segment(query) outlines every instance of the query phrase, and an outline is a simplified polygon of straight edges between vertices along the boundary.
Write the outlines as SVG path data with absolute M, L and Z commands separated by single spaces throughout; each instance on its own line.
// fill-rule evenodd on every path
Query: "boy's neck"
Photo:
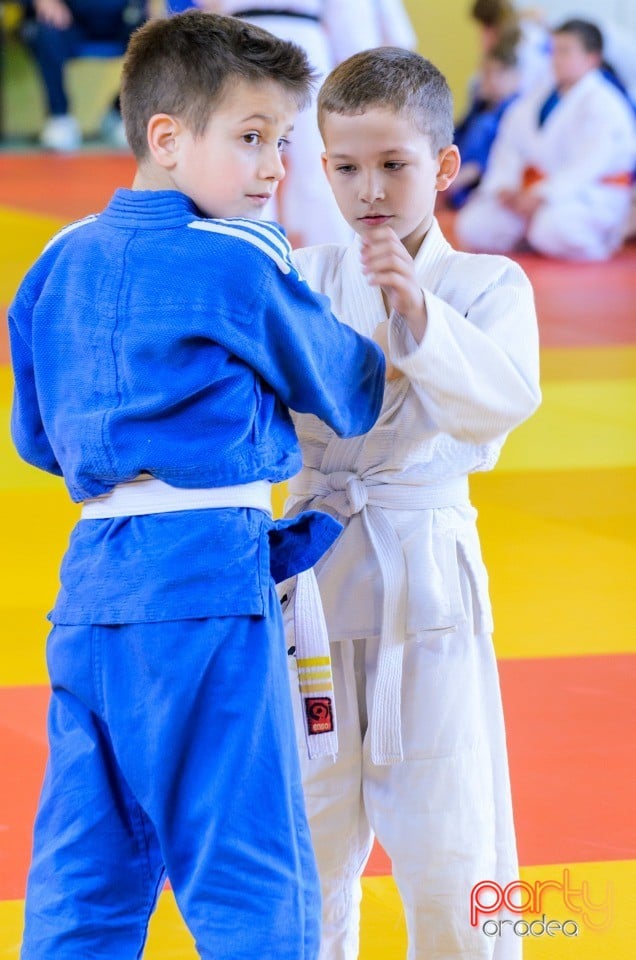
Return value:
M 592 69 L 588 70 L 585 73 L 574 79 L 560 83 L 557 83 L 556 87 L 561 96 L 579 84 L 597 68 Z
M 412 259 L 416 258 L 433 224 L 434 218 L 434 212 L 427 219 L 425 223 L 421 224 L 419 229 L 408 236 L 402 238 L 402 243 Z
M 133 190 L 153 191 L 166 190 L 176 190 L 174 184 L 165 170 L 153 164 L 142 161 L 138 166 L 133 180 L 132 187 Z

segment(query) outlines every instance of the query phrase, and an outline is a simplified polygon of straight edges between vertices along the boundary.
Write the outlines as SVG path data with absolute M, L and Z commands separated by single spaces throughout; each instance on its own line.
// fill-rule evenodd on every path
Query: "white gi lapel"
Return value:
M 415 270 L 422 289 L 436 292 L 438 288 L 446 269 L 445 261 L 452 248 L 444 236 L 436 219 L 433 219 L 431 226 L 415 258 Z
M 378 287 L 372 287 L 368 282 L 362 271 L 360 256 L 361 252 L 360 238 L 356 238 L 347 250 L 343 258 L 342 303 L 347 305 L 347 322 L 359 332 L 368 337 L 372 337 L 376 327 L 387 318 L 381 291 Z

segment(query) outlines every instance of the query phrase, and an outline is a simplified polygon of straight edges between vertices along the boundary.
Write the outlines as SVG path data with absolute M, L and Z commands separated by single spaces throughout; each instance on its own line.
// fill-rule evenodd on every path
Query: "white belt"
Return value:
M 293 609 L 294 637 L 299 690 L 302 707 L 302 716 L 309 759 L 330 757 L 335 760 L 338 750 L 336 711 L 333 693 L 333 683 L 328 634 L 319 591 L 313 567 L 297 575 Z
M 173 487 L 147 474 L 141 474 L 134 480 L 116 485 L 110 493 L 84 501 L 81 512 L 81 519 L 101 519 L 214 508 L 228 508 L 233 507 L 258 509 L 272 515 L 271 492 L 272 483 L 263 480 L 234 486 L 190 489 Z
M 345 518 L 360 514 L 376 554 L 383 581 L 382 619 L 376 684 L 371 722 L 371 759 L 374 764 L 390 764 L 403 760 L 401 729 L 401 690 L 404 638 L 406 633 L 407 575 L 405 560 L 399 538 L 383 511 L 387 509 L 430 509 L 465 505 L 469 503 L 467 477 L 436 485 L 412 486 L 393 483 L 379 483 L 372 477 L 360 477 L 350 472 L 340 471 L 329 474 L 305 467 L 289 484 L 290 492 L 317 507 L 316 501 L 330 506 Z M 303 658 L 306 654 L 297 644 L 297 655 Z

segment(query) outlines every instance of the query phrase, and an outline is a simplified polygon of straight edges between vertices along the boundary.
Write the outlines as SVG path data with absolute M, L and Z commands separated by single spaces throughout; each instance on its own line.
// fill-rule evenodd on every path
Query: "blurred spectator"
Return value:
M 452 185 L 441 197 L 445 198 L 448 206 L 457 209 L 464 205 L 470 193 L 479 183 L 487 166 L 488 158 L 504 111 L 515 101 L 519 94 L 520 78 L 515 46 L 504 39 L 488 50 L 483 57 L 475 100 L 455 129 L 455 142 L 459 149 L 462 163 L 459 173 Z
M 503 253 L 514 249 L 522 240 L 545 255 L 575 260 L 603 260 L 620 246 L 629 215 L 632 173 L 636 164 L 636 120 L 626 98 L 601 74 L 602 35 L 595 25 L 583 20 L 569 20 L 557 27 L 553 34 L 553 71 L 557 86 L 522 98 L 506 112 L 492 150 L 486 175 L 456 219 L 456 229 L 460 242 L 467 249 Z
M 631 32 L 618 25 L 603 9 L 584 14 L 586 20 L 593 23 L 601 31 L 603 38 L 603 55 L 604 65 L 608 76 L 616 78 L 619 84 L 626 92 L 632 104 L 636 104 L 636 40 Z M 575 19 L 581 16 L 574 5 L 571 10 L 561 14 L 559 21 Z M 549 15 L 548 22 L 552 19 Z
M 168 13 L 177 13 L 195 6 L 210 12 L 242 17 L 283 39 L 292 41 L 304 48 L 319 76 L 318 87 L 324 76 L 341 61 L 361 50 L 384 45 L 415 48 L 416 38 L 401 0 L 292 0 L 279 4 L 263 0 L 168 0 Z M 320 243 L 348 243 L 352 235 L 337 206 L 322 169 L 321 156 L 323 148 L 314 105 L 298 115 L 285 156 L 286 176 L 267 215 L 284 226 L 291 244 L 296 247 Z
M 40 142 L 45 148 L 60 152 L 71 151 L 79 147 L 82 138 L 78 121 L 71 113 L 64 75 L 67 62 L 80 54 L 84 45 L 89 42 L 106 41 L 121 46 L 122 54 L 133 30 L 146 19 L 146 3 L 141 0 L 23 0 L 25 17 L 20 34 L 31 50 L 42 78 L 46 102 L 47 118 L 40 136 Z M 101 124 L 103 131 L 115 145 L 126 145 L 117 100 Z
M 534 11 L 518 9 L 511 0 L 473 0 L 470 15 L 478 27 L 482 52 L 486 53 L 497 44 L 502 43 L 516 47 L 519 72 L 520 92 L 527 93 L 546 83 L 546 78 L 550 76 L 551 65 L 550 54 L 551 42 L 550 31 Z

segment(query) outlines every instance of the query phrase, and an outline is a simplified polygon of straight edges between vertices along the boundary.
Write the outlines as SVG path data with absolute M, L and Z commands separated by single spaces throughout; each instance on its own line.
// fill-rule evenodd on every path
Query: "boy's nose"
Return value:
M 274 149 L 268 150 L 263 162 L 261 169 L 261 175 L 263 179 L 279 181 L 285 176 L 285 168 L 277 145 Z
M 359 197 L 363 202 L 372 203 L 377 200 L 384 198 L 384 190 L 381 179 L 376 173 L 372 173 L 362 178 Z

